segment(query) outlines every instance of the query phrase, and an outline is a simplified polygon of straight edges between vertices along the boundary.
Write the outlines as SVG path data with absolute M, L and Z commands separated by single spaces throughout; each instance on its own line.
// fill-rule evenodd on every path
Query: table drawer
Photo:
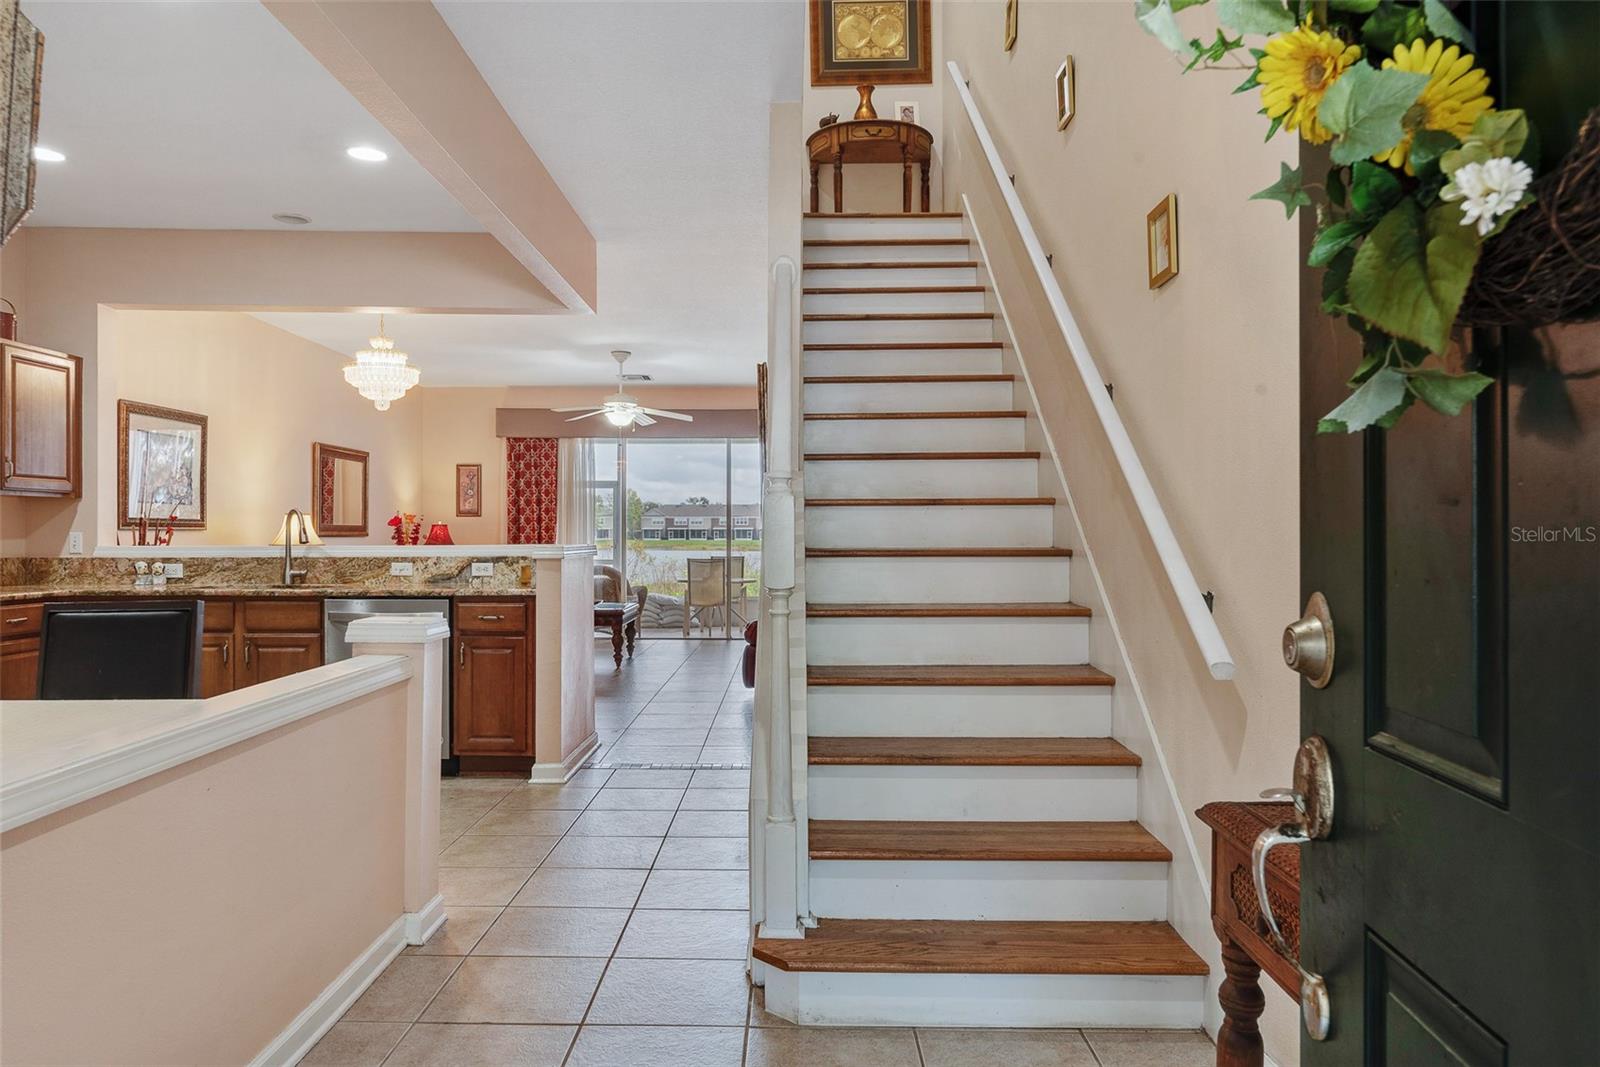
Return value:
M 527 624 L 527 604 L 519 601 L 457 601 L 455 607 L 455 627 L 461 633 L 523 634 Z
M 242 613 L 244 630 L 248 633 L 265 632 L 315 633 L 321 631 L 322 607 L 320 600 L 290 600 L 260 599 L 240 601 L 238 608 Z
M 41 631 L 43 604 L 30 604 L 28 605 L 0 605 L 0 637 L 13 637 L 37 635 Z

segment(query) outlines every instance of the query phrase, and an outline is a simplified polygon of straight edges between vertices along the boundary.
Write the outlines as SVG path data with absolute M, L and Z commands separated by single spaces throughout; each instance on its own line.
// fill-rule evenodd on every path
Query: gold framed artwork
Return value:
M 133 529 L 145 519 L 158 528 L 169 525 L 176 529 L 200 529 L 206 527 L 206 489 L 207 415 L 118 399 L 118 441 L 118 528 Z
M 812 86 L 874 84 L 932 84 L 931 0 L 809 0 L 811 76 Z
M 1178 239 L 1176 193 L 1168 195 L 1147 214 L 1147 245 L 1149 288 L 1153 290 L 1163 285 L 1179 273 L 1179 244 Z
M 456 509 L 455 513 L 457 517 L 478 517 L 482 515 L 482 464 L 456 464 Z
M 1018 9 L 1020 0 L 1007 0 L 1005 7 L 1005 13 L 1003 39 L 1003 50 L 1009 52 L 1014 49 L 1018 35 Z
M 1058 118 L 1058 130 L 1065 130 L 1072 120 L 1075 112 L 1075 95 L 1074 62 L 1073 57 L 1068 55 L 1055 74 L 1055 82 Z

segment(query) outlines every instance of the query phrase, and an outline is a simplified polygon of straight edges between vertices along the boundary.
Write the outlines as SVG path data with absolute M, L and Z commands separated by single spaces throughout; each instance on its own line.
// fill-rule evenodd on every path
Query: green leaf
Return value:
M 1401 6 L 1386 1 L 1364 21 L 1361 28 L 1362 38 L 1367 56 L 1377 59 L 1390 57 L 1398 45 L 1411 43 L 1426 31 L 1425 16 L 1419 8 Z
M 1218 22 L 1240 34 L 1261 34 L 1270 35 L 1295 29 L 1296 20 L 1280 0 L 1218 0 Z
M 1350 197 L 1353 210 L 1362 215 L 1376 216 L 1385 212 L 1399 200 L 1403 192 L 1400 181 L 1391 168 L 1374 163 L 1366 158 L 1353 163 Z
M 1422 9 L 1428 30 L 1436 36 L 1460 42 L 1469 50 L 1477 50 L 1472 35 L 1441 0 L 1423 0 Z
M 1519 109 L 1509 109 L 1502 111 L 1489 111 L 1480 115 L 1459 148 L 1444 152 L 1439 160 L 1443 172 L 1451 175 L 1468 162 L 1484 163 L 1490 159 L 1503 156 L 1516 157 L 1530 139 L 1531 131 L 1525 113 Z
M 1303 175 L 1298 167 L 1292 168 L 1286 163 L 1280 162 L 1281 173 L 1278 181 L 1266 188 L 1252 195 L 1250 199 L 1272 200 L 1284 204 L 1287 219 L 1292 217 L 1299 206 L 1312 206 L 1313 200 L 1303 189 Z
M 1328 265 L 1338 253 L 1368 232 L 1372 227 L 1372 221 L 1351 218 L 1330 224 L 1319 231 L 1314 238 L 1307 260 L 1308 266 L 1317 267 Z
M 1354 259 L 1355 249 L 1347 247 L 1333 257 L 1323 275 L 1321 286 L 1322 296 L 1321 308 L 1326 314 L 1337 315 L 1345 313 L 1349 310 L 1346 289 L 1349 273 Z M 1352 381 L 1352 386 L 1358 382 Z
M 1379 6 L 1379 0 L 1330 0 L 1329 6 L 1332 10 L 1345 11 L 1360 14 L 1372 12 Z
M 1493 379 L 1480 373 L 1472 372 L 1457 375 L 1438 370 L 1412 371 L 1407 377 L 1408 388 L 1431 408 L 1448 416 L 1455 416 L 1482 391 L 1493 383 Z
M 1263 141 L 1270 141 L 1280 128 L 1284 117 L 1281 115 L 1272 119 L 1267 133 Z
M 1326 93 L 1318 109 L 1318 119 L 1335 137 L 1331 155 L 1334 163 L 1342 165 L 1386 152 L 1399 142 L 1403 134 L 1401 120 L 1429 82 L 1429 74 L 1407 72 L 1396 69 L 1380 70 L 1358 62 L 1343 72 Z
M 1356 253 L 1348 285 L 1350 304 L 1360 316 L 1386 332 L 1415 341 L 1433 352 L 1443 352 L 1481 248 L 1474 228 L 1462 225 L 1459 205 L 1443 202 L 1425 214 L 1413 199 L 1402 200 L 1379 222 Z
M 1391 368 L 1385 367 L 1376 371 L 1347 398 L 1318 423 L 1318 433 L 1357 432 L 1377 423 L 1407 400 L 1406 377 Z
M 1203 61 L 1214 63 L 1223 60 L 1232 50 L 1243 47 L 1243 38 L 1229 38 L 1218 28 L 1215 40 L 1209 45 L 1203 45 L 1198 38 L 1192 39 L 1188 44 L 1195 54 L 1184 69 L 1186 73 Z
M 1445 131 L 1421 129 L 1414 134 L 1408 157 L 1412 172 L 1420 176 L 1436 170 L 1439 159 L 1447 152 L 1459 146 L 1460 142 L 1451 134 Z
M 1236 95 L 1250 90 L 1259 86 L 1259 77 L 1260 71 L 1258 62 L 1256 66 L 1251 68 L 1250 74 L 1241 84 L 1232 91 L 1232 95 Z
M 1189 46 L 1175 19 L 1175 12 L 1206 0 L 1135 0 L 1136 18 L 1146 31 L 1153 35 L 1172 51 L 1182 56 L 1189 55 Z
M 1325 180 L 1325 186 L 1330 203 L 1341 208 L 1345 205 L 1347 197 L 1346 185 L 1342 168 L 1336 167 L 1330 167 Z

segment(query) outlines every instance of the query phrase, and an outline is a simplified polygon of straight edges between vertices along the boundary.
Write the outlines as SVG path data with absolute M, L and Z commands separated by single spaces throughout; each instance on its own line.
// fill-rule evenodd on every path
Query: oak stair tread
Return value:
M 813 736 L 808 739 L 808 763 L 817 766 L 969 766 L 1068 767 L 1097 766 L 1139 767 L 1142 759 L 1115 739 L 1107 737 L 868 737 Z
M 1166 922 L 1092 922 L 824 919 L 802 939 L 756 939 L 753 952 L 755 958 L 781 970 L 795 972 L 1010 974 L 1207 975 L 1208 966 Z
M 1026 418 L 1027 412 L 1018 410 L 993 410 L 989 411 L 909 411 L 887 412 L 806 412 L 803 416 L 804 420 L 819 421 L 907 420 L 926 419 L 973 419 Z
M 993 312 L 850 312 L 846 313 L 809 313 L 802 316 L 804 322 L 863 322 L 898 321 L 978 320 L 995 318 Z
M 825 212 L 821 211 L 813 212 L 808 211 L 803 213 L 803 218 L 824 219 L 900 219 L 911 220 L 964 218 L 961 212 Z
M 802 290 L 803 295 L 829 295 L 850 294 L 873 295 L 969 294 L 986 292 L 985 286 L 980 285 L 945 285 L 939 286 L 865 287 L 807 287 Z
M 996 373 L 992 374 L 933 374 L 911 375 L 864 375 L 860 376 L 842 375 L 810 376 L 802 377 L 803 384 L 903 384 L 1015 382 L 1015 375 Z
M 859 246 L 881 247 L 886 246 L 941 246 L 970 245 L 970 239 L 966 237 L 898 237 L 894 238 L 810 238 L 803 241 L 803 247 L 836 247 Z
M 809 847 L 811 859 L 836 860 L 1016 861 L 1059 862 L 1170 862 L 1172 852 L 1136 821 L 944 821 L 814 820 L 809 821 Z
M 805 507 L 838 507 L 887 506 L 892 507 L 985 506 L 1053 506 L 1056 498 L 1046 497 L 898 498 L 812 498 L 805 501 Z
M 1002 342 L 995 340 L 983 341 L 912 341 L 803 343 L 802 348 L 806 351 L 911 351 L 985 349 L 1001 348 Z
M 861 452 L 839 453 L 808 453 L 803 456 L 804 462 L 827 461 L 927 460 L 932 461 L 963 460 L 1036 460 L 1042 457 L 1040 451 L 1018 450 L 998 450 L 992 451 L 939 452 Z
M 810 603 L 807 607 L 808 618 L 1087 618 L 1093 613 L 1090 608 L 1070 602 L 958 603 Z
M 1114 677 L 1095 667 L 1087 665 L 1025 665 L 963 664 L 959 665 L 812 665 L 807 667 L 807 685 L 815 686 L 995 687 L 1037 687 L 1114 686 Z
M 1073 556 L 1070 548 L 1047 547 L 1043 548 L 1015 547 L 890 548 L 806 548 L 806 558 L 832 559 L 847 558 L 1065 558 Z
M 817 262 L 804 262 L 803 270 L 919 269 L 975 268 L 980 264 L 975 260 L 925 261 L 896 261 Z

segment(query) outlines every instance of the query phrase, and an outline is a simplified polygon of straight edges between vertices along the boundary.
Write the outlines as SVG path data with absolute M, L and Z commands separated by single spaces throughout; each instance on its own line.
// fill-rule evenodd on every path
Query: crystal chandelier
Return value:
M 378 411 L 388 410 L 392 401 L 400 398 L 420 381 L 420 370 L 409 366 L 407 353 L 396 350 L 393 341 L 384 335 L 382 315 L 378 335 L 369 339 L 370 348 L 355 352 L 354 361 L 343 368 L 343 374 L 347 383 L 358 390 L 361 396 L 374 402 Z

